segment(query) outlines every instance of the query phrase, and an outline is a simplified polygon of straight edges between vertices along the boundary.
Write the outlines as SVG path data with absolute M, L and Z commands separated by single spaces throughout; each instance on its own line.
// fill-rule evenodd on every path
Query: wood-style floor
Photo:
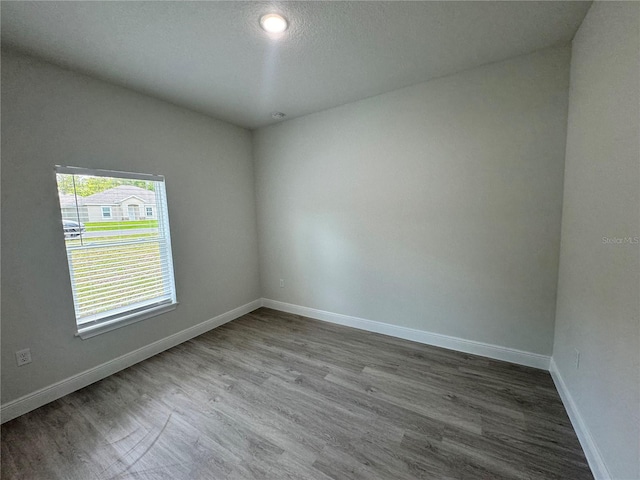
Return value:
M 148 479 L 318 479 L 406 480 L 411 479 L 592 479 L 582 451 L 550 377 L 547 372 L 324 323 L 267 309 L 263 308 L 3 425 L 1 444 L 2 478 L 35 480 Z

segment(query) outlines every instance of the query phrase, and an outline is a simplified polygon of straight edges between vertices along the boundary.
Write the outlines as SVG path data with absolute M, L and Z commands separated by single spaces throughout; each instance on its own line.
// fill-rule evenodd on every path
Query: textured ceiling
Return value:
M 68 67 L 193 109 L 250 129 L 274 123 L 271 112 L 284 111 L 288 118 L 310 113 L 553 45 L 570 42 L 591 3 L 587 2 L 277 2 L 43 2 L 2 2 L 2 44 Z M 271 38 L 258 27 L 259 16 L 272 10 L 286 15 L 291 27 L 279 38 Z

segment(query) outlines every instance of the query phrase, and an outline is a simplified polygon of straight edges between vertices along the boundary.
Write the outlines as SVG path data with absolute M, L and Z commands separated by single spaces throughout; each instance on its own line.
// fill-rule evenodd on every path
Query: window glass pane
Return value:
M 175 303 L 175 291 L 164 181 L 127 178 L 125 174 L 112 172 L 114 176 L 57 173 L 57 178 L 67 254 L 72 285 L 77 324 L 81 326 L 102 322 L 167 303 Z M 153 218 L 147 218 L 149 212 L 154 213 Z

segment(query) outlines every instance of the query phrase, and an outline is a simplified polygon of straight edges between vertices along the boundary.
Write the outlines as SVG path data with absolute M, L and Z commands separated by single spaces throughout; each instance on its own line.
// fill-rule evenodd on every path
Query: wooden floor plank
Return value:
M 325 323 L 263 308 L 7 423 L 1 427 L 2 479 L 49 480 L 127 479 L 218 480 L 285 479 L 336 480 L 490 479 L 495 480 L 592 479 L 587 463 L 550 376 L 547 372 Z

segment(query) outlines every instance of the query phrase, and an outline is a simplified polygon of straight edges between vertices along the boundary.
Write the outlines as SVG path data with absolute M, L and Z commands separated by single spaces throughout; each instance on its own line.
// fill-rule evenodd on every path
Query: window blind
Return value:
M 176 304 L 176 298 L 165 182 L 163 176 L 57 166 L 56 171 L 65 241 L 76 319 L 79 331 L 101 324 L 126 320 L 160 306 Z M 112 213 L 108 216 L 104 215 L 105 210 Z

